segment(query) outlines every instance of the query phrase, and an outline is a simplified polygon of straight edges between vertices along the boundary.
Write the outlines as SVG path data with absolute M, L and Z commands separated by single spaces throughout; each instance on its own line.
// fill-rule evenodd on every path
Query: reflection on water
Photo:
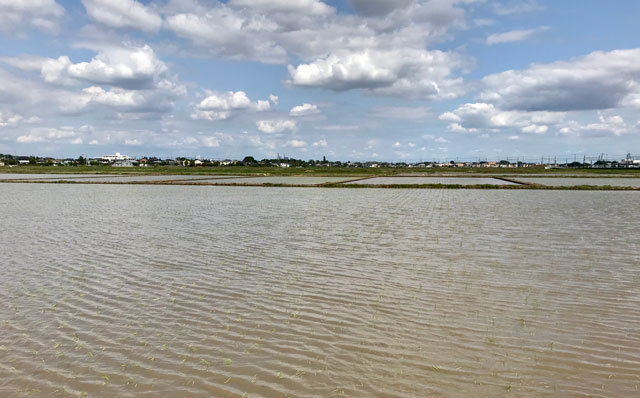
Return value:
M 0 395 L 132 397 L 497 397 L 637 396 L 640 383 L 640 249 L 638 195 L 634 192 L 611 192 L 329 189 L 17 184 L 0 184 L 0 220 Z

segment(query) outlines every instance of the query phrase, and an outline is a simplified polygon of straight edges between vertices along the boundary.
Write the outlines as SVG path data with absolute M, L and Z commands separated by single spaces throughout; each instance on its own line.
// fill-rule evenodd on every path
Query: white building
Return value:
M 137 162 L 134 161 L 130 159 L 125 159 L 127 160 L 118 160 L 111 164 L 112 167 L 133 167 L 137 165 Z
M 626 159 L 622 160 L 619 164 L 621 167 L 628 168 L 640 168 L 640 159 L 633 159 L 629 154 Z
M 131 159 L 130 157 L 126 155 L 122 155 L 118 152 L 114 155 L 104 155 L 99 159 L 105 162 L 112 163 L 112 162 L 129 160 Z

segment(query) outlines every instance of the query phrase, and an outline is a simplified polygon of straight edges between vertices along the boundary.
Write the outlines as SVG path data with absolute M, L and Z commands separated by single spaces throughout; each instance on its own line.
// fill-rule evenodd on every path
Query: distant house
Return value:
M 288 168 L 291 166 L 287 163 L 281 163 L 280 162 L 279 167 L 284 168 Z

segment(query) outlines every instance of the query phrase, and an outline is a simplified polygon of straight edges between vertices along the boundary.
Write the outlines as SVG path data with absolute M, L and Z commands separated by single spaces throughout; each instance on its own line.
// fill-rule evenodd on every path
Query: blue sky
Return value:
M 538 159 L 542 156 L 557 156 L 560 160 L 603 153 L 614 156 L 640 152 L 640 30 L 636 20 L 640 10 L 638 1 L 448 0 L 172 0 L 150 1 L 120 0 L 26 0 L 0 3 L 0 152 L 54 156 L 97 156 L 116 151 L 134 156 L 198 156 L 209 158 L 273 157 L 279 154 L 306 159 L 414 161 L 464 159 Z

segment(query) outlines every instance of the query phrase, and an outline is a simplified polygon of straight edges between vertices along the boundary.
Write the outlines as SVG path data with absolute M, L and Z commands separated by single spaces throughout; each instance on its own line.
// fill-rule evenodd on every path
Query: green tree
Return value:
M 246 165 L 252 165 L 257 163 L 253 156 L 246 156 L 243 160 L 242 162 Z

